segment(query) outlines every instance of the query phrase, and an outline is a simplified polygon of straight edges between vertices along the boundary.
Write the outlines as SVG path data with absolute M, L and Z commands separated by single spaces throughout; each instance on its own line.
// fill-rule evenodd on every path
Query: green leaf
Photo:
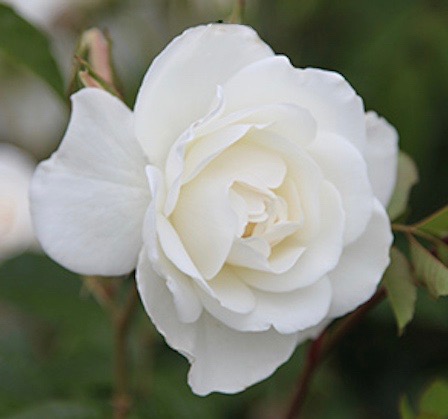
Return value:
M 420 415 L 425 415 L 428 417 L 436 417 L 442 419 L 448 417 L 448 382 L 440 380 L 437 380 L 430 385 L 428 389 L 424 392 L 420 400 Z
M 443 242 L 441 242 L 437 244 L 437 255 L 441 262 L 447 266 L 448 266 L 448 245 Z
M 399 336 L 403 333 L 405 327 L 412 319 L 414 315 L 417 292 L 413 279 L 411 268 L 406 258 L 396 247 L 391 248 L 391 263 L 384 275 L 383 282 L 387 292 L 388 298 L 395 316 L 398 328 Z
M 398 161 L 397 179 L 395 188 L 390 202 L 387 211 L 391 220 L 394 220 L 405 212 L 408 202 L 411 189 L 418 181 L 418 171 L 416 166 L 412 159 L 408 155 L 403 152 L 399 152 Z
M 52 401 L 48 402 L 45 402 L 27 409 L 19 413 L 7 417 L 7 419 L 26 419 L 47 418 L 70 419 L 95 419 L 100 417 L 99 413 L 90 407 L 73 402 Z
M 48 39 L 37 29 L 18 15 L 10 8 L 4 5 L 0 4 L 0 52 L 4 54 L 6 58 L 17 64 L 24 66 L 46 82 L 57 92 L 60 97 L 64 98 L 64 93 L 63 80 L 58 67 L 53 57 Z
M 427 286 L 431 294 L 435 297 L 444 296 L 448 295 L 448 268 L 438 259 L 434 256 L 413 237 L 409 237 L 410 247 L 413 263 L 417 277 L 421 279 Z
M 418 229 L 427 233 L 431 234 L 440 238 L 448 237 L 448 205 L 443 208 L 422 221 L 413 226 Z
M 415 419 L 415 415 L 410 405 L 408 398 L 404 395 L 400 400 L 399 407 L 400 419 Z

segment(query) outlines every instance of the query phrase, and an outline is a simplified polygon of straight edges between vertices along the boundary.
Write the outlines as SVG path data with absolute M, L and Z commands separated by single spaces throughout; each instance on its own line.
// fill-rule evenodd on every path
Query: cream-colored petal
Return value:
M 373 189 L 375 195 L 385 208 L 387 207 L 394 189 L 397 177 L 398 155 L 398 134 L 394 127 L 387 122 L 384 118 L 380 117 L 374 112 L 371 111 L 366 113 L 367 138 L 367 145 L 365 153 L 365 158 L 367 163 L 369 176 Z
M 285 56 L 274 56 L 256 62 L 244 68 L 226 83 L 223 87 L 223 93 L 226 98 L 226 111 L 230 113 L 239 110 L 252 107 L 277 103 L 295 104 L 308 110 L 316 122 L 318 131 L 327 131 L 337 134 L 351 142 L 362 151 L 365 147 L 366 137 L 363 102 L 346 80 L 338 73 L 311 68 L 305 69 L 295 69 Z
M 344 234 L 344 240 L 345 244 L 352 242 L 362 234 L 372 214 L 374 198 L 368 175 L 366 162 L 361 154 L 351 143 L 336 135 L 327 134 L 319 136 L 317 140 L 308 147 L 308 150 L 321 169 L 326 179 L 334 185 L 340 194 L 343 208 L 346 215 L 346 226 Z
M 249 285 L 262 291 L 281 293 L 295 290 L 299 288 L 309 286 L 322 278 L 337 265 L 343 248 L 344 214 L 340 197 L 335 188 L 327 182 L 323 182 L 320 191 L 320 231 L 310 242 L 305 245 L 305 249 L 295 264 L 287 271 L 277 275 L 244 268 L 238 268 L 238 275 Z
M 45 251 L 55 260 L 70 270 L 83 274 L 110 275 L 121 275 L 134 270 L 142 243 L 141 233 L 144 215 L 150 200 L 149 189 L 146 182 L 144 168 L 146 164 L 141 148 L 133 136 L 133 114 L 121 101 L 100 89 L 84 89 L 72 96 L 73 110 L 69 125 L 59 150 L 48 160 L 39 165 L 31 185 L 31 212 L 37 236 Z
M 250 313 L 237 313 L 224 307 L 216 300 L 205 294 L 201 293 L 201 297 L 205 308 L 211 315 L 229 327 L 242 332 L 259 332 L 268 330 L 273 326 L 279 333 L 286 334 L 295 333 L 316 326 L 326 318 L 331 302 L 331 286 L 328 278 L 324 277 L 311 285 L 291 292 L 279 293 L 273 293 L 253 290 L 256 303 L 255 307 Z
M 384 209 L 379 201 L 375 199 L 374 211 L 365 231 L 357 240 L 345 248 L 338 264 L 334 270 L 329 273 L 333 291 L 332 302 L 329 317 L 339 317 L 353 310 L 366 301 L 373 295 L 382 276 L 389 263 L 389 252 L 393 237 L 391 231 L 390 222 Z
M 272 329 L 262 333 L 239 332 L 227 327 L 223 324 L 204 312 L 197 322 L 188 324 L 180 322 L 176 315 L 176 311 L 171 294 L 167 288 L 165 282 L 153 269 L 144 251 L 141 255 L 137 271 L 137 284 L 142 301 L 149 316 L 168 344 L 186 357 L 192 365 L 189 374 L 189 383 L 195 393 L 200 395 L 204 395 L 217 391 L 225 393 L 236 393 L 255 383 L 264 379 L 273 373 L 278 367 L 289 359 L 296 346 L 299 334 L 282 335 Z M 301 340 L 307 337 L 300 335 Z
M 179 136 L 195 121 L 206 115 L 211 106 L 216 90 L 216 86 L 224 83 L 236 72 L 251 63 L 272 55 L 272 51 L 251 28 L 241 25 L 219 24 L 210 24 L 189 29 L 172 41 L 153 62 L 145 77 L 137 97 L 135 109 L 136 123 L 135 132 L 151 162 L 159 167 L 163 167 L 169 150 Z

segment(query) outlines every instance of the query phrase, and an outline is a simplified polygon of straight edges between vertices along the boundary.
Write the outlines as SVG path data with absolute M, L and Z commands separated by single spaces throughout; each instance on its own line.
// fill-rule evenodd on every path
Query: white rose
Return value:
M 194 392 L 203 395 L 213 391 L 234 393 L 268 376 L 291 355 L 298 343 L 314 336 L 334 318 L 346 314 L 371 297 L 389 261 L 388 255 L 392 237 L 389 221 L 384 209 L 395 183 L 397 135 L 394 129 L 374 113 L 365 114 L 362 101 L 340 74 L 314 69 L 295 69 L 285 56 L 278 56 L 247 26 L 214 24 L 190 29 L 171 42 L 152 64 L 140 88 L 134 112 L 102 90 L 85 89 L 73 96 L 73 114 L 62 145 L 52 158 L 39 166 L 32 187 L 33 213 L 39 239 L 50 256 L 68 268 L 83 274 L 120 275 L 136 268 L 139 291 L 148 314 L 169 345 L 185 355 L 192 364 L 188 380 Z
M 29 157 L 17 148 L 0 142 L 0 262 L 15 256 L 23 252 L 34 243 L 34 237 L 29 210 L 28 191 L 35 165 Z

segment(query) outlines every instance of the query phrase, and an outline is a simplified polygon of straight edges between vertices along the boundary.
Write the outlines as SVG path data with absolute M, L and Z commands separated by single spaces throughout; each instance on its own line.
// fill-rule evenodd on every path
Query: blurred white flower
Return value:
M 22 151 L 15 147 L 4 143 L 0 143 L 0 262 L 13 257 L 28 249 L 35 241 L 30 218 L 29 209 L 28 191 L 35 165 L 32 159 Z
M 385 209 L 395 184 L 397 159 L 397 133 L 387 122 L 372 112 L 366 115 L 362 100 L 340 74 L 316 69 L 295 69 L 285 56 L 276 56 L 254 31 L 246 26 L 213 24 L 189 29 L 170 43 L 150 66 L 139 92 L 134 112 L 113 96 L 99 89 L 84 89 L 73 96 L 73 113 L 60 149 L 37 169 L 32 188 L 32 211 L 38 237 L 48 254 L 67 268 L 83 274 L 122 275 L 136 268 L 138 287 L 147 312 L 168 343 L 191 361 L 189 382 L 195 392 L 202 395 L 215 391 L 234 393 L 267 377 L 291 355 L 297 344 L 318 334 L 331 320 L 353 310 L 372 296 L 389 262 L 389 249 L 393 238 Z
M 11 142 L 27 150 L 37 156 L 44 157 L 54 149 L 68 117 L 67 107 L 45 83 L 32 75 L 21 72 L 19 74 L 6 76 L 1 81 L 0 112 L 0 120 L 1 140 Z
M 23 17 L 35 25 L 48 30 L 51 30 L 58 20 L 66 14 L 69 14 L 81 7 L 90 7 L 103 0 L 0 0 L 0 2 L 11 6 Z

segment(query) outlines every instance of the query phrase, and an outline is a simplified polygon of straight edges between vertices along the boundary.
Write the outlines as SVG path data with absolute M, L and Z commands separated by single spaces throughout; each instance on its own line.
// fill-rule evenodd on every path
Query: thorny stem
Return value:
M 290 419 L 299 418 L 311 382 L 315 372 L 324 359 L 331 351 L 342 339 L 350 331 L 362 320 L 366 313 L 376 306 L 385 298 L 386 294 L 385 290 L 381 288 L 371 299 L 350 315 L 339 321 L 333 330 L 324 330 L 320 335 L 310 346 L 308 350 L 304 368 L 299 379 L 298 385 L 287 413 L 284 419 Z
M 112 317 L 115 337 L 114 354 L 114 369 L 115 391 L 113 400 L 114 414 L 114 419 L 126 419 L 130 411 L 132 404 L 132 399 L 129 392 L 129 376 L 127 339 L 130 331 L 131 319 L 136 307 L 136 303 L 138 299 L 138 293 L 134 282 L 132 287 L 122 308 Z

